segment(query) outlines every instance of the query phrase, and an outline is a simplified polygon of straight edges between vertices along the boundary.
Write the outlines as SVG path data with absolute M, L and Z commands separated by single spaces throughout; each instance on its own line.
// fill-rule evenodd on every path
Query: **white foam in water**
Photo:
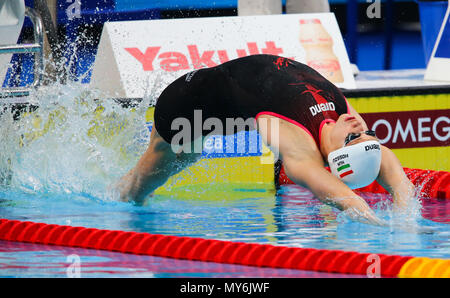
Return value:
M 0 146 L 0 187 L 36 193 L 80 193 L 106 200 L 112 199 L 107 190 L 114 183 L 135 164 L 148 145 L 149 132 L 145 124 L 145 113 L 150 101 L 155 99 L 150 95 L 134 108 L 124 108 L 112 100 L 97 100 L 98 94 L 79 83 L 72 82 L 66 85 L 56 84 L 44 87 L 32 94 L 29 98 L 30 102 L 40 105 L 38 109 L 30 114 L 22 114 L 19 120 L 14 121 L 8 108 L 0 117 L 0 132 L 2 139 Z M 99 108 L 105 108 L 101 113 Z
M 24 114 L 17 120 L 13 120 L 10 106 L 0 114 L 0 188 L 34 193 L 79 194 L 104 200 L 117 199 L 116 193 L 111 192 L 111 187 L 117 180 L 134 166 L 141 155 L 147 149 L 150 133 L 146 125 L 145 114 L 149 105 L 154 105 L 157 97 L 165 84 L 157 71 L 152 74 L 157 77 L 155 86 L 145 86 L 144 99 L 135 108 L 124 108 L 112 99 L 99 100 L 101 94 L 78 82 L 69 81 L 62 85 L 63 75 L 50 78 L 56 82 L 32 92 L 26 101 L 40 107 L 30 114 Z M 92 44 L 91 39 L 82 32 L 71 46 L 75 52 L 64 66 L 66 74 L 71 77 L 71 67 L 77 61 L 76 50 L 79 44 Z M 45 61 L 46 65 L 56 69 L 53 65 Z
M 424 234 L 431 234 L 437 232 L 437 228 L 429 225 L 436 225 L 429 220 L 423 218 L 422 213 L 422 199 L 416 192 L 410 199 L 406 207 L 400 209 L 393 206 L 393 202 L 388 199 L 381 200 L 371 208 L 379 219 L 383 222 L 383 225 L 389 228 L 390 233 Z M 360 232 L 366 229 L 372 229 L 377 228 L 366 223 L 365 217 L 355 210 L 347 210 L 338 214 L 337 221 L 342 225 L 351 224 L 353 228 L 356 225 L 361 225 L 361 229 Z M 379 227 L 381 231 L 385 231 L 386 227 Z

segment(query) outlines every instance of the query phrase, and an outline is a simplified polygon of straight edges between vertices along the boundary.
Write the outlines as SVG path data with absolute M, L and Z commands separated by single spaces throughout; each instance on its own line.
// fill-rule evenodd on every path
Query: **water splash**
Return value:
M 0 187 L 32 193 L 48 193 L 83 194 L 106 200 L 111 199 L 105 190 L 134 165 L 147 146 L 149 138 L 149 131 L 145 124 L 145 115 L 150 101 L 155 101 L 150 91 L 138 106 L 125 108 L 112 99 L 99 99 L 99 93 L 78 82 L 71 82 L 65 85 L 56 83 L 33 92 L 28 99 L 30 103 L 38 105 L 36 110 L 22 113 L 19 119 L 14 120 L 9 106 L 0 116 L 0 131 L 2 138 L 0 145 Z
M 390 195 L 382 199 L 383 195 L 379 194 L 372 194 L 366 193 L 361 196 L 368 202 L 376 217 L 380 219 L 383 223 L 381 226 L 377 227 L 367 223 L 364 219 L 365 217 L 356 210 L 349 209 L 341 213 L 337 216 L 337 220 L 340 225 L 344 225 L 359 223 L 354 227 L 358 227 L 363 230 L 370 230 L 377 229 L 392 234 L 396 233 L 417 234 L 432 234 L 438 232 L 438 225 L 430 220 L 426 219 L 422 216 L 422 200 L 427 198 L 423 198 L 419 195 L 419 191 L 415 191 L 417 192 L 409 198 L 407 205 L 402 208 L 399 208 L 395 206 Z

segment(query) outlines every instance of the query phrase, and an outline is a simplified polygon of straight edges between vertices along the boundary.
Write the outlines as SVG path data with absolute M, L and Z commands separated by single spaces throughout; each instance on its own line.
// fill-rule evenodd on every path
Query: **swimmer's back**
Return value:
M 271 112 L 293 120 L 308 128 L 316 126 L 316 122 L 324 119 L 313 119 L 309 112 L 308 108 L 318 102 L 315 97 L 304 93 L 310 90 L 310 85 L 319 90 L 324 101 L 332 101 L 339 115 L 348 111 L 345 99 L 339 89 L 313 69 L 301 63 L 282 57 L 262 54 L 264 55 L 254 55 L 236 59 L 211 68 L 199 69 L 184 75 L 168 86 L 162 93 L 157 102 L 155 112 L 155 126 L 166 141 L 170 140 L 176 132 L 171 131 L 171 124 L 174 119 L 181 117 L 185 118 L 193 122 L 195 110 L 201 110 L 203 119 L 214 117 L 220 119 L 224 124 L 227 118 L 254 118 L 262 112 Z M 312 133 L 317 142 L 319 135 Z M 333 113 L 332 118 L 337 118 Z

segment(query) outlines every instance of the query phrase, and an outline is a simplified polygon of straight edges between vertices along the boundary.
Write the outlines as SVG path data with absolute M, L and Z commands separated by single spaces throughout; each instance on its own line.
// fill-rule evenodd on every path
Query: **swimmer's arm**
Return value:
M 165 183 L 170 176 L 176 172 L 177 168 L 176 166 L 171 164 L 176 160 L 176 156 L 172 151 L 170 145 L 166 143 L 155 129 L 152 129 L 149 146 L 139 160 L 134 168 L 130 170 L 127 174 L 123 176 L 115 186 L 116 190 L 120 193 L 120 200 L 127 202 L 132 200 L 138 204 L 144 203 L 145 198 L 157 188 Z
M 294 183 L 309 188 L 318 199 L 327 204 L 332 205 L 350 215 L 352 219 L 376 225 L 385 225 L 375 214 L 364 200 L 353 192 L 350 188 L 324 168 L 323 158 L 314 140 L 302 129 L 290 123 L 268 116 L 264 116 L 258 117 L 258 130 L 262 137 L 265 144 L 276 154 L 283 160 L 284 168 L 287 175 Z M 279 134 L 272 134 L 275 130 Z M 274 121 L 278 125 L 271 124 Z M 262 122 L 263 119 L 268 122 Z
M 415 188 L 404 172 L 403 168 L 394 153 L 388 148 L 384 146 L 381 146 L 382 150 L 382 157 L 379 176 L 377 178 L 377 182 L 387 190 L 392 195 L 395 209 L 400 210 L 406 208 L 415 197 Z
M 415 195 L 415 191 L 414 186 L 406 176 L 399 161 L 393 152 L 385 146 L 382 146 L 382 158 L 380 171 L 377 182 L 385 188 L 393 197 L 394 205 L 395 209 L 400 210 L 408 206 L 411 200 Z M 349 113 L 353 114 L 362 124 L 365 131 L 369 128 L 363 119 L 355 109 L 348 103 Z
M 151 134 L 150 143 L 146 151 L 139 160 L 136 166 L 120 179 L 116 186 L 116 188 L 120 194 L 121 201 L 133 201 L 141 205 L 149 194 L 153 193 L 159 187 L 166 183 L 169 178 L 195 162 L 199 159 L 201 153 L 176 153 L 172 150 L 172 146 L 164 140 L 154 128 Z
M 355 194 L 351 189 L 334 176 L 321 165 L 314 161 L 303 160 L 299 161 L 294 161 L 284 160 L 284 165 L 286 173 L 291 180 L 297 184 L 304 186 L 311 190 L 318 199 L 324 203 L 335 207 L 344 212 L 353 220 L 385 227 L 386 223 L 379 219 L 364 199 Z

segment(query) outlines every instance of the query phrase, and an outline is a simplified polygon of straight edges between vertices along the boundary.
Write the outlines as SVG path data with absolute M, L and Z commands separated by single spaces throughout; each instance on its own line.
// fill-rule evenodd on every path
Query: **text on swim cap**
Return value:
M 335 163 L 340 160 L 346 158 L 348 158 L 348 154 L 344 154 L 340 155 L 334 158 L 333 158 L 332 162 L 333 160 L 333 163 Z
M 380 150 L 380 146 L 377 144 L 373 144 L 371 145 L 366 145 L 365 147 L 365 151 L 374 150 L 372 149 Z

